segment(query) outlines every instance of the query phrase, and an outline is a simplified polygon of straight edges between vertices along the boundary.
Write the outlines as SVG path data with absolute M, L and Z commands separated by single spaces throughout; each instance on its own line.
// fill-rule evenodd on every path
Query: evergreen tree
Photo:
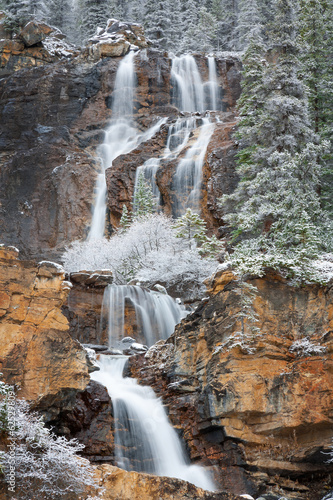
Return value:
M 169 3 L 162 0 L 146 0 L 145 9 L 144 24 L 146 36 L 155 42 L 156 47 L 161 49 L 165 49 L 167 45 L 167 38 L 168 26 L 170 18 L 170 14 Z
M 119 225 L 119 229 L 123 232 L 125 231 L 130 227 L 132 220 L 131 216 L 128 210 L 126 205 L 124 203 L 122 210 L 122 214 Z
M 180 52 L 183 53 L 190 51 L 194 51 L 198 50 L 198 46 L 197 41 L 195 37 L 197 33 L 198 17 L 198 11 L 197 6 L 195 0 L 185 0 L 184 3 L 182 16 L 183 32 L 182 40 L 180 46 Z
M 50 24 L 58 28 L 67 36 L 69 41 L 73 43 L 81 42 L 86 35 L 81 31 L 79 32 L 77 21 L 78 17 L 78 13 L 76 3 L 71 0 L 51 0 L 49 6 L 49 20 Z
M 170 0 L 169 4 L 170 8 L 170 17 L 169 22 L 167 28 L 167 49 L 175 54 L 178 53 L 182 38 L 182 23 L 181 0 Z
M 333 151 L 332 146 L 333 132 L 333 67 L 331 54 L 333 43 L 333 7 L 332 2 L 325 0 L 301 0 L 300 21 L 300 38 L 302 49 L 303 77 L 308 87 L 309 92 L 310 116 L 314 129 L 323 138 L 331 141 L 331 153 L 324 158 L 323 167 L 324 175 L 322 191 L 322 199 L 325 206 L 333 213 Z
M 243 239 L 236 245 L 232 260 L 241 275 L 249 271 L 261 275 L 265 266 L 286 267 L 296 274 L 311 278 L 310 260 L 317 255 L 322 246 L 321 228 L 325 221 L 325 215 L 321 210 L 317 191 L 321 174 L 317 159 L 326 146 L 315 145 L 316 138 L 310 129 L 307 104 L 304 86 L 297 76 L 299 65 L 297 53 L 295 12 L 291 0 L 276 0 L 275 20 L 270 33 L 271 38 L 270 63 L 263 69 L 260 65 L 258 48 L 250 67 L 246 68 L 249 73 L 246 77 L 244 91 L 248 93 L 249 101 L 243 93 L 243 105 L 240 110 L 243 115 L 239 130 L 241 141 L 238 165 L 241 180 L 233 195 L 223 197 L 224 208 L 230 211 L 226 218 L 234 228 L 236 235 L 242 234 Z M 251 43 L 245 59 L 254 48 Z M 260 81 L 255 83 L 255 77 L 261 77 Z M 245 141 L 242 145 L 243 133 Z
M 262 19 L 260 10 L 258 4 L 258 0 L 239 0 L 239 13 L 237 22 L 237 26 L 234 31 L 235 40 L 234 43 L 237 50 L 241 50 L 245 49 L 248 45 L 250 39 L 254 36 L 258 37 L 261 33 L 262 29 Z
M 214 43 L 216 38 L 217 30 L 217 22 L 214 16 L 208 11 L 206 7 L 202 7 L 199 11 L 199 21 L 196 36 L 198 43 L 200 52 L 209 52 L 213 50 Z
M 177 219 L 172 227 L 176 230 L 176 237 L 181 238 L 187 241 L 189 249 L 195 248 L 196 246 L 201 244 L 205 239 L 206 227 L 206 223 L 201 219 L 199 215 L 188 208 L 183 216 Z
M 34 17 L 40 19 L 45 19 L 48 17 L 49 11 L 47 4 L 44 0 L 3 0 L 1 6 L 4 10 L 10 14 L 23 22 L 28 20 Z
M 144 5 L 144 0 L 134 0 L 132 1 L 130 19 L 135 22 L 141 24 L 143 24 L 144 18 L 144 10 L 145 12 Z
M 78 0 L 79 12 L 78 24 L 83 33 L 87 37 L 92 36 L 95 32 L 97 27 L 104 27 L 108 18 L 110 17 L 110 13 L 109 9 L 108 0 Z
M 155 205 L 156 205 L 151 186 L 145 179 L 143 171 L 139 175 L 137 187 L 135 194 L 133 206 L 134 210 L 134 214 L 136 218 L 139 217 L 144 217 L 148 215 L 153 213 Z
M 217 34 L 218 50 L 235 50 L 235 45 L 234 40 L 235 30 L 237 25 L 238 9 L 238 0 L 213 0 L 212 7 L 212 13 L 215 18 L 218 24 L 217 29 Z

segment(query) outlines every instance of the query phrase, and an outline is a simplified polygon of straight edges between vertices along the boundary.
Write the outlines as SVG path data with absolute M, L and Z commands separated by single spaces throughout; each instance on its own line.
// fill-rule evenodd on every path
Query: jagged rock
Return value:
M 118 57 L 126 55 L 130 49 L 137 50 L 148 47 L 148 45 L 144 35 L 143 29 L 141 25 L 121 22 L 115 19 L 110 19 L 107 24 L 106 29 L 98 28 L 95 36 L 89 39 L 88 43 L 88 47 L 90 55 L 97 59 L 101 57 Z
M 146 353 L 148 349 L 148 347 L 142 344 L 136 343 L 138 342 L 132 342 L 129 347 L 125 347 L 123 350 L 123 352 L 125 355 L 129 355 L 142 354 Z
M 84 349 L 68 334 L 69 326 L 67 320 L 61 312 L 61 306 L 66 299 L 70 288 L 69 282 L 64 281 L 64 271 L 60 265 L 49 262 L 42 262 L 37 265 L 32 262 L 19 261 L 17 249 L 0 245 L 0 370 L 3 374 L 3 381 L 21 388 L 19 396 L 25 398 L 44 411 L 47 419 L 53 418 L 60 410 L 62 406 L 70 406 L 77 391 L 85 388 L 89 381 L 88 368 Z
M 6 15 L 0 23 L 0 76 L 7 76 L 20 69 L 29 68 L 40 66 L 54 62 L 64 57 L 71 57 L 78 54 L 76 50 L 64 40 L 65 36 L 57 29 L 35 20 L 30 21 L 19 29 L 18 33 L 14 34 L 9 28 L 6 28 L 5 21 Z
M 306 488 L 323 493 L 333 466 L 327 463 L 327 454 L 331 450 L 332 430 L 333 304 L 332 286 L 325 287 L 310 285 L 297 288 L 276 273 L 268 271 L 264 278 L 250 280 L 259 290 L 254 302 L 254 309 L 259 316 L 258 326 L 262 332 L 251 338 L 229 340 L 230 336 L 240 328 L 234 319 L 240 308 L 239 297 L 235 292 L 238 285 L 232 273 L 224 268 L 217 272 L 211 281 L 211 297 L 205 301 L 177 327 L 174 335 L 150 348 L 145 356 L 130 357 L 129 368 L 142 384 L 151 385 L 168 408 L 169 417 L 175 426 L 181 426 L 193 460 L 202 456 L 205 465 L 218 466 L 223 473 L 216 471 L 216 478 L 223 489 L 239 494 L 246 493 L 254 496 L 270 491 L 270 487 L 281 488 L 287 498 L 290 487 L 285 481 L 286 476 L 292 480 L 296 498 L 309 498 L 303 496 Z M 295 340 L 307 336 L 313 345 L 313 350 L 293 351 L 291 347 Z
M 29 47 L 35 45 L 43 40 L 52 32 L 52 28 L 44 23 L 39 22 L 34 20 L 27 23 L 19 33 L 18 35 L 24 42 L 25 46 Z
M 161 477 L 135 472 L 128 472 L 113 466 L 107 465 L 103 465 L 98 467 L 97 477 L 99 478 L 100 484 L 104 489 L 103 496 L 104 500 L 140 500 L 144 499 L 149 500 L 158 500 L 162 498 L 166 500 L 240 500 L 240 497 L 224 492 L 215 493 L 206 491 L 199 488 L 190 483 L 175 478 Z
M 56 418 L 50 421 L 50 424 L 57 433 L 78 439 L 85 447 L 83 451 L 83 455 L 93 461 L 109 461 L 114 462 L 114 430 L 113 411 L 111 401 L 106 388 L 97 382 L 91 380 L 85 389 L 77 394 L 72 404 L 71 408 L 63 408 Z

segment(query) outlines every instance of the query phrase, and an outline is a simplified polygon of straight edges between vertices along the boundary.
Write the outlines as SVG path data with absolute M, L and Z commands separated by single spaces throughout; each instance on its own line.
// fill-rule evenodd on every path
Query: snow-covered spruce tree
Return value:
M 78 25 L 82 33 L 82 38 L 87 38 L 95 33 L 97 27 L 104 27 L 108 18 L 110 17 L 110 13 L 109 4 L 108 0 L 78 0 Z
M 222 243 L 217 239 L 215 235 L 208 237 L 206 233 L 207 232 L 206 223 L 199 215 L 188 208 L 183 216 L 176 219 L 171 228 L 175 231 L 175 237 L 181 239 L 187 248 L 191 250 L 198 248 L 199 254 L 205 258 L 216 258 L 218 254 L 222 251 Z
M 206 7 L 201 7 L 199 11 L 199 21 L 196 36 L 200 52 L 204 52 L 206 53 L 212 51 L 214 48 L 214 44 L 216 40 L 217 28 L 217 21 L 213 15 L 213 14 L 208 11 Z
M 257 37 L 261 36 L 262 30 L 262 15 L 260 10 L 259 5 L 257 0 L 239 0 L 239 12 L 237 21 L 237 25 L 234 31 L 235 41 L 235 46 L 237 50 L 244 50 L 248 45 L 250 41 L 253 37 Z
M 191 51 L 198 51 L 198 45 L 197 41 L 195 37 L 197 32 L 198 18 L 198 10 L 196 0 L 183 0 L 182 22 L 183 30 L 182 38 L 179 51 L 183 53 Z
M 70 42 L 75 43 L 80 43 L 85 37 L 86 39 L 86 35 L 80 28 L 79 30 L 78 21 L 79 13 L 77 4 L 71 0 L 50 0 L 49 5 L 49 14 L 48 21 L 51 25 L 56 27 L 60 29 L 67 37 Z
M 235 50 L 235 30 L 237 25 L 238 9 L 238 0 L 213 0 L 212 3 L 211 11 L 217 22 L 217 50 Z
M 329 154 L 323 159 L 323 182 L 321 196 L 324 205 L 332 214 L 333 210 L 333 97 L 333 69 L 332 58 L 333 34 L 333 5 L 331 1 L 325 0 L 300 0 L 300 40 L 302 47 L 301 57 L 303 77 L 308 87 L 309 91 L 310 116 L 315 130 L 322 138 L 330 140 L 331 146 Z
M 161 49 L 165 49 L 167 46 L 167 35 L 170 18 L 169 2 L 162 0 L 146 0 L 145 9 L 144 21 L 145 33 L 148 38 L 152 40 L 157 48 Z
M 236 235 L 242 235 L 242 240 L 236 244 L 232 262 L 240 276 L 249 273 L 262 275 L 265 267 L 269 266 L 280 269 L 288 269 L 291 275 L 304 279 L 317 279 L 312 273 L 311 259 L 315 258 L 323 247 L 322 230 L 326 217 L 321 209 L 317 192 L 320 179 L 320 167 L 316 158 L 323 153 L 326 146 L 315 145 L 316 138 L 310 127 L 305 89 L 297 75 L 299 70 L 298 47 L 296 41 L 296 15 L 291 0 L 275 0 L 275 20 L 270 32 L 270 44 L 269 63 L 262 72 L 259 82 L 244 88 L 255 107 L 248 106 L 246 94 L 242 96 L 244 109 L 239 108 L 243 117 L 239 127 L 240 149 L 238 168 L 241 179 L 238 186 L 233 194 L 222 198 L 222 204 L 228 213 L 225 218 L 234 229 Z M 254 97 L 253 91 L 255 84 L 260 97 L 259 107 Z M 262 70 L 257 63 L 256 70 L 259 77 Z M 245 141 L 242 146 L 243 132 Z M 255 112 L 255 119 L 250 115 Z
M 206 231 L 206 226 L 205 222 L 201 219 L 199 215 L 188 208 L 183 216 L 178 218 L 173 225 L 173 228 L 176 232 L 176 237 L 183 239 L 186 243 L 187 247 L 190 249 L 194 248 L 204 240 Z
M 144 0 L 133 0 L 131 3 L 130 15 L 129 16 L 130 20 L 137 23 L 142 24 L 144 20 L 144 4 L 145 4 Z
M 127 206 L 124 203 L 122 210 L 122 215 L 119 224 L 119 231 L 125 232 L 130 226 L 132 221 L 131 215 L 128 210 Z
M 154 198 L 151 186 L 146 180 L 143 172 L 140 172 L 138 180 L 137 188 L 134 196 L 133 205 L 134 218 L 143 217 L 153 213 L 155 208 L 156 202 Z
M 182 21 L 181 0 L 169 0 L 170 17 L 169 22 L 167 26 L 167 30 L 166 34 L 167 38 L 167 50 L 176 54 L 179 52 L 180 47 L 182 38 Z

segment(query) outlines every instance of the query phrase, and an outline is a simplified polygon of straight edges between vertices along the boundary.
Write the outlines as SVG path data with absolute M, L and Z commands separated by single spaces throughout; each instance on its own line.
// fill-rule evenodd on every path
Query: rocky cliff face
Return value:
M 241 307 L 237 290 L 238 284 L 231 273 L 220 271 L 212 282 L 210 299 L 184 320 L 170 339 L 158 343 L 144 356 L 131 357 L 131 373 L 144 384 L 150 384 L 162 398 L 168 408 L 170 419 L 182 432 L 193 460 L 201 460 L 214 471 L 222 489 L 236 493 L 258 494 L 280 492 L 289 498 L 318 499 L 330 484 L 331 465 L 327 465 L 327 457 L 332 445 L 332 368 L 333 364 L 332 309 L 332 287 L 292 287 L 286 280 L 272 273 L 263 278 L 251 281 L 259 290 L 254 302 L 254 309 L 259 315 L 260 333 L 255 336 L 229 338 L 241 327 L 234 320 Z
M 115 25 L 111 24 L 106 32 L 90 42 L 89 46 L 81 52 L 54 48 L 55 40 L 60 43 L 61 34 L 49 32 L 45 26 L 30 26 L 30 35 L 22 33 L 12 39 L 2 30 L 3 39 L 0 48 L 0 62 L 3 77 L 0 82 L 1 149 L 0 166 L 0 227 L 3 243 L 18 245 L 25 257 L 58 259 L 67 243 L 85 237 L 90 223 L 96 177 L 100 166 L 97 149 L 103 142 L 104 131 L 111 114 L 111 107 L 116 71 L 121 58 L 115 57 L 121 40 L 124 54 L 135 41 L 137 49 L 146 46 L 139 29 L 118 26 L 123 38 L 112 39 Z M 205 164 L 202 210 L 211 227 L 219 225 L 220 215 L 212 194 L 233 190 L 235 175 L 233 169 L 233 146 L 230 140 L 230 132 L 234 123 L 233 115 L 227 112 L 232 111 L 240 91 L 240 62 L 232 56 L 221 56 L 216 60 L 219 84 L 222 90 L 221 105 L 223 109 L 222 118 L 212 139 Z M 164 54 L 146 47 L 136 55 L 137 89 L 135 99 L 135 120 L 142 131 L 165 115 L 171 123 L 180 113 L 171 103 L 172 85 L 170 79 L 171 60 Z M 133 194 L 135 170 L 150 153 L 159 155 L 165 146 L 166 130 L 162 129 L 159 135 L 126 157 L 118 158 L 112 170 L 107 172 L 109 199 L 109 221 L 117 225 L 124 202 L 129 204 Z M 167 165 L 159 180 L 166 212 L 171 211 L 168 189 L 173 165 Z M 203 78 L 208 76 L 207 58 L 198 55 L 196 59 Z M 38 59 L 36 53 L 42 52 L 44 59 Z
M 85 352 L 81 345 L 70 337 L 68 323 L 60 308 L 67 297 L 70 284 L 64 280 L 64 272 L 61 266 L 48 262 L 42 262 L 37 265 L 32 262 L 19 260 L 17 249 L 0 246 L 0 370 L 3 374 L 3 380 L 20 388 L 18 396 L 26 399 L 45 413 L 48 420 L 54 418 L 64 406 L 71 407 L 77 392 L 84 389 L 89 381 L 88 369 Z

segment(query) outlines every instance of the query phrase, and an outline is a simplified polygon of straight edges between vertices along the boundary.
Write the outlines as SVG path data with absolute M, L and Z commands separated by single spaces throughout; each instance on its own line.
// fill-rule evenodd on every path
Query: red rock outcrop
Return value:
M 60 310 L 67 296 L 70 284 L 64 280 L 64 272 L 60 265 L 49 262 L 36 263 L 18 260 L 18 253 L 17 249 L 0 246 L 0 370 L 3 374 L 3 380 L 20 388 L 18 395 L 32 402 L 34 406 L 45 412 L 48 419 L 54 417 L 63 406 L 70 405 L 77 392 L 84 389 L 89 381 L 88 369 L 85 352 L 81 345 L 70 337 L 68 321 Z
M 212 282 L 211 297 L 177 327 L 175 334 L 166 341 L 159 342 L 144 356 L 131 357 L 131 373 L 144 384 L 151 385 L 163 400 L 168 409 L 170 419 L 182 433 L 189 448 L 192 460 L 201 460 L 214 471 L 222 489 L 238 494 L 246 492 L 253 495 L 279 491 L 286 495 L 293 491 L 297 498 L 312 499 L 321 498 L 329 484 L 332 465 L 326 463 L 332 446 L 333 426 L 332 402 L 333 346 L 333 287 L 307 286 L 296 288 L 275 273 L 269 273 L 263 278 L 250 281 L 259 289 L 254 302 L 254 309 L 259 316 L 260 333 L 252 337 L 229 339 L 241 327 L 233 319 L 240 309 L 239 296 L 236 292 L 239 284 L 231 273 L 220 271 Z M 300 346 L 294 343 L 303 339 Z

